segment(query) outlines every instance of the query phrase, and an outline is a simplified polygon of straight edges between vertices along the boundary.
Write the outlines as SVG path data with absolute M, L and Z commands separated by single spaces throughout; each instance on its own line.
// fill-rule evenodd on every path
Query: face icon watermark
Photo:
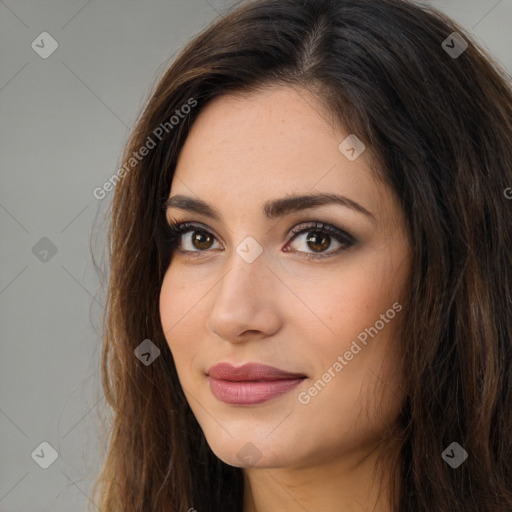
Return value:
M 442 47 L 448 55 L 454 59 L 458 58 L 467 48 L 469 43 L 465 40 L 462 36 L 456 32 L 452 32 L 442 43 Z
M 350 161 L 354 161 L 362 154 L 365 149 L 364 143 L 354 134 L 351 134 L 343 140 L 338 147 L 339 151 Z
M 238 459 L 242 462 L 244 466 L 253 466 L 260 460 L 262 456 L 262 452 L 252 443 L 248 442 L 238 451 L 237 455 Z
M 453 468 L 456 469 L 468 458 L 468 454 L 461 445 L 456 442 L 453 442 L 443 451 L 442 456 L 443 460 Z
M 252 263 L 260 256 L 263 251 L 263 249 L 259 243 L 252 237 L 250 236 L 246 238 L 237 246 L 236 251 L 238 255 L 248 263 Z
M 58 453 L 48 442 L 44 441 L 35 448 L 31 454 L 32 459 L 43 469 L 47 469 L 49 467 L 58 459 Z
M 50 239 L 46 237 L 42 237 L 32 248 L 32 252 L 41 262 L 46 263 L 57 253 L 57 247 Z
M 42 32 L 32 41 L 31 46 L 34 51 L 43 59 L 46 59 L 52 55 L 59 46 L 57 41 L 47 32 Z
M 134 351 L 135 356 L 145 365 L 148 366 L 156 359 L 158 358 L 161 352 L 159 348 L 149 339 L 145 339 Z

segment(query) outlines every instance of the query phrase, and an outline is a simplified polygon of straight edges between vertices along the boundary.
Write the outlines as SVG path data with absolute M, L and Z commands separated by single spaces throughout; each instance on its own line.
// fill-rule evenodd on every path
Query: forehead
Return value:
M 210 198 L 220 209 L 224 206 L 242 207 L 257 203 L 259 207 L 270 197 L 281 197 L 286 194 L 303 194 L 316 191 L 342 194 L 362 204 L 374 205 L 383 198 L 382 186 L 376 183 L 375 176 L 369 165 L 368 154 L 363 153 L 354 161 L 348 160 L 339 149 L 340 143 L 351 133 L 334 127 L 321 104 L 309 93 L 289 87 L 277 86 L 246 94 L 224 95 L 214 99 L 203 109 L 194 123 L 180 153 L 171 189 L 171 195 L 178 193 Z

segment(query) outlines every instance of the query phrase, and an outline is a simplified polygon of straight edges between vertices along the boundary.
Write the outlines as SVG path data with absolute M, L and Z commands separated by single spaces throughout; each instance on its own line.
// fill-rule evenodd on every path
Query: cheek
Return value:
M 201 326 L 200 321 L 191 321 L 199 304 L 202 295 L 192 287 L 188 286 L 179 276 L 179 272 L 174 272 L 169 269 L 165 275 L 159 297 L 159 306 L 160 318 L 165 338 L 173 355 L 177 368 L 182 366 L 185 362 L 193 357 L 195 346 L 191 341 L 198 338 L 198 333 L 193 331 L 194 326 Z
M 398 341 L 394 334 L 402 315 L 393 308 L 393 304 L 400 303 L 402 291 L 407 279 L 408 261 L 397 247 L 395 251 L 383 247 L 355 254 L 337 269 L 308 281 L 316 284 L 306 289 L 304 276 L 295 283 L 299 286 L 297 295 L 308 298 L 308 305 L 321 321 L 314 324 L 303 322 L 302 331 L 308 340 L 308 349 L 314 369 L 313 389 L 309 388 L 315 402 L 313 406 L 320 415 L 331 403 L 337 403 L 339 408 L 331 412 L 335 426 L 341 428 L 347 413 L 353 419 L 364 408 L 372 419 L 381 414 L 378 407 L 384 407 L 385 416 L 391 419 L 395 417 L 400 406 L 400 388 L 401 378 L 396 366 Z
M 373 326 L 392 305 L 399 300 L 406 276 L 404 272 L 405 268 L 398 258 L 392 258 L 381 251 L 369 251 L 349 257 L 337 268 L 321 274 L 317 272 L 309 277 L 304 273 L 294 282 L 293 288 L 297 296 L 317 318 L 316 322 L 311 323 L 312 314 L 299 316 L 310 326 L 308 330 L 319 329 L 317 335 L 312 337 L 311 341 L 324 345 L 328 353 L 330 347 L 335 351 L 341 348 L 366 328 Z
M 168 270 L 164 277 L 159 298 L 159 306 L 160 320 L 162 325 L 162 329 L 167 340 L 174 324 L 176 323 L 177 319 L 176 301 L 173 300 L 173 297 L 171 292 L 174 288 L 171 283 L 172 279 Z
M 207 292 L 212 287 L 208 280 L 208 276 L 201 275 L 201 271 L 198 267 L 189 272 L 185 271 L 177 265 L 169 267 L 164 277 L 160 292 L 159 307 L 161 321 L 164 332 L 170 334 L 188 325 L 197 325 L 197 322 L 191 322 L 191 318 L 198 315 L 197 311 L 201 308 L 201 302 Z

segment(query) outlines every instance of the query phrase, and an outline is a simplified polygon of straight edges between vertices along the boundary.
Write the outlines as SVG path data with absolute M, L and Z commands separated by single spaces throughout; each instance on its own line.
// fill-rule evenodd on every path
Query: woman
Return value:
M 110 275 L 105 320 L 103 387 L 114 414 L 104 466 L 94 488 L 103 511 L 244 511 L 506 512 L 512 511 L 512 369 L 512 267 L 511 263 L 512 205 L 504 193 L 512 184 L 512 94 L 509 77 L 462 28 L 435 10 L 400 0 L 264 0 L 249 2 L 219 20 L 189 43 L 158 83 L 131 136 L 115 192 L 109 236 Z

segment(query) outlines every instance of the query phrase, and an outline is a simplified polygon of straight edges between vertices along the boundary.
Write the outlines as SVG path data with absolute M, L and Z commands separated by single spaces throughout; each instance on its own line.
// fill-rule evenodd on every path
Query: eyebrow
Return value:
M 316 193 L 308 195 L 294 195 L 282 198 L 269 200 L 264 203 L 263 210 L 264 215 L 269 219 L 273 219 L 279 217 L 283 217 L 288 214 L 326 205 L 334 204 L 349 208 L 368 217 L 375 222 L 375 218 L 373 214 L 358 203 L 344 196 L 330 193 Z M 220 222 L 222 219 L 222 215 L 217 209 L 200 199 L 184 195 L 178 194 L 168 198 L 164 205 L 165 210 L 174 207 L 186 211 L 192 212 L 209 217 Z

